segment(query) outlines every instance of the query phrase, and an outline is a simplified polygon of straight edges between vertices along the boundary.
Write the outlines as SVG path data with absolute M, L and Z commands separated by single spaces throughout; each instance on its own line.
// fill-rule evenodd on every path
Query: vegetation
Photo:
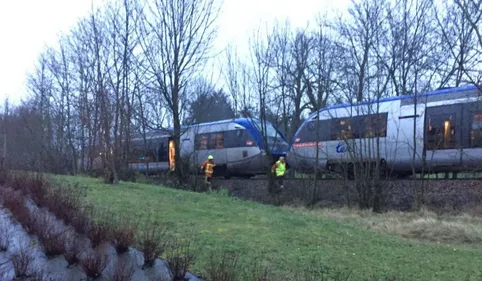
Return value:
M 267 266 L 277 274 L 297 272 L 306 267 L 306 263 L 316 260 L 327 275 L 346 272 L 357 278 L 387 277 L 396 276 L 411 280 L 451 280 L 463 278 L 467 276 L 480 277 L 482 272 L 478 269 L 482 248 L 478 245 L 457 245 L 427 242 L 399 237 L 367 229 L 366 225 L 336 220 L 303 210 L 273 207 L 239 200 L 215 193 L 210 195 L 166 188 L 157 186 L 122 182 L 116 186 L 105 185 L 100 180 L 83 177 L 68 177 L 58 176 L 54 179 L 64 183 L 77 184 L 86 191 L 88 202 L 98 206 L 110 206 L 111 210 L 132 217 L 149 217 L 162 224 L 170 224 L 169 234 L 182 237 L 196 229 L 203 246 L 193 266 L 196 272 L 203 272 L 212 258 L 212 254 L 221 252 L 226 249 L 236 251 L 239 256 L 236 263 L 243 269 L 255 261 Z M 384 215 L 379 214 L 380 222 Z
M 379 232 L 393 234 L 404 237 L 443 243 L 466 244 L 480 244 L 482 241 L 482 218 L 476 215 L 472 215 L 468 213 L 453 215 L 445 214 L 439 215 L 426 209 L 419 212 L 396 212 L 392 211 L 377 215 L 369 211 L 356 210 L 344 208 L 338 209 L 322 209 L 310 210 L 302 208 L 287 208 L 287 209 L 313 216 L 318 216 L 326 219 L 344 222 L 349 222 L 360 227 L 371 229 Z

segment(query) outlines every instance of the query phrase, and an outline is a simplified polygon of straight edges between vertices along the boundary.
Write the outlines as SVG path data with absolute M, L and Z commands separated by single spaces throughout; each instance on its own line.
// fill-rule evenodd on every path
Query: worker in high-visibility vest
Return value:
M 205 181 L 208 185 L 210 192 L 212 188 L 212 184 L 211 182 L 215 166 L 214 159 L 212 155 L 209 155 L 207 160 L 202 163 L 201 170 L 204 170 L 205 174 Z
M 286 165 L 285 158 L 282 156 L 280 156 L 278 161 L 272 166 L 272 173 L 275 173 L 277 180 L 280 186 L 280 190 L 284 188 L 284 177 L 286 170 Z

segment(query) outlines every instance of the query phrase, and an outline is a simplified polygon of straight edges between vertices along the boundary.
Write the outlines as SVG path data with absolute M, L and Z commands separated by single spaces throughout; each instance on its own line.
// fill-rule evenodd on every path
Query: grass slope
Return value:
M 481 275 L 482 253 L 482 246 L 451 245 L 411 240 L 377 232 L 348 223 L 330 220 L 314 214 L 243 201 L 220 195 L 211 195 L 182 191 L 158 186 L 132 183 L 123 183 L 113 186 L 103 184 L 100 180 L 84 177 L 55 177 L 63 183 L 77 183 L 88 188 L 87 196 L 90 201 L 99 206 L 108 207 L 111 211 L 124 213 L 136 218 L 150 217 L 160 222 L 173 224 L 172 231 L 181 236 L 193 230 L 198 230 L 200 238 L 204 241 L 204 246 L 193 269 L 196 272 L 201 272 L 211 253 L 226 247 L 238 251 L 242 258 L 241 262 L 245 264 L 256 259 L 265 259 L 276 272 L 296 271 L 314 259 L 330 272 L 351 272 L 352 280 L 360 280 L 364 278 L 391 276 L 403 277 L 403 280 L 479 280 Z M 468 276 L 474 276 L 469 279 L 464 279 Z

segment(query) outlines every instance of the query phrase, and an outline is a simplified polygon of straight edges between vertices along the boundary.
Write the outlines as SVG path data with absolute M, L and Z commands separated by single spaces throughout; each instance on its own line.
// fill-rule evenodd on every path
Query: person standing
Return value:
M 274 163 L 271 170 L 272 170 L 272 173 L 275 173 L 276 177 L 277 180 L 281 190 L 283 190 L 284 186 L 284 177 L 286 170 L 286 162 L 284 157 L 282 156 L 280 156 L 278 161 Z
M 207 160 L 202 163 L 201 170 L 204 170 L 205 174 L 205 181 L 208 186 L 210 192 L 212 189 L 212 178 L 215 166 L 214 159 L 212 155 L 209 155 Z

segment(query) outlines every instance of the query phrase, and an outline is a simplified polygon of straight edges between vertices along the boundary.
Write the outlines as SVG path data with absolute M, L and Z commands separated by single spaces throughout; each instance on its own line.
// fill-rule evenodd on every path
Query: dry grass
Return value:
M 474 244 L 482 242 L 482 217 L 469 213 L 453 215 L 439 215 L 426 209 L 419 212 L 394 212 L 394 211 L 378 214 L 372 212 L 346 208 L 334 209 L 323 209 L 309 210 L 304 208 L 292 207 L 286 207 L 294 212 L 320 216 L 327 219 L 338 221 L 346 222 L 370 229 L 380 232 L 398 235 L 407 238 L 411 238 L 443 243 L 461 243 Z

